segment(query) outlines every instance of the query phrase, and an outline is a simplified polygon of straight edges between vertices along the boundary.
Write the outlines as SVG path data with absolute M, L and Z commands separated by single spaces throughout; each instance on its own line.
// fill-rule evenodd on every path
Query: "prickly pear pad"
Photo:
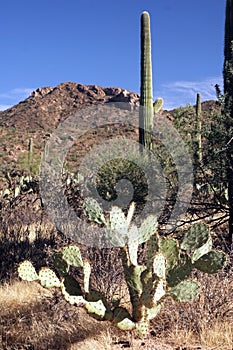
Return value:
M 27 281 L 31 282 L 32 281 L 38 280 L 39 278 L 38 274 L 37 274 L 35 269 L 30 261 L 26 260 L 22 262 L 21 262 L 18 267 L 18 273 L 20 278 Z
M 81 253 L 79 248 L 75 245 L 71 245 L 64 247 L 62 250 L 62 257 L 67 263 L 69 265 L 76 267 L 83 267 L 83 263 Z
M 39 271 L 39 277 L 41 285 L 46 288 L 60 287 L 61 284 L 60 281 L 56 275 L 51 269 L 44 267 Z

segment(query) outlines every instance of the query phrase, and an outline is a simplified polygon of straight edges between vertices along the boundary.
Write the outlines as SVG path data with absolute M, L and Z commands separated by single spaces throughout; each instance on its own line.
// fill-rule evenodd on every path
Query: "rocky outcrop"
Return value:
M 32 129 L 38 129 L 47 131 L 55 128 L 60 121 L 65 119 L 67 116 L 81 108 L 86 107 L 92 104 L 114 102 L 126 102 L 132 105 L 139 105 L 139 98 L 138 94 L 130 92 L 124 89 L 109 87 L 105 88 L 95 85 L 86 85 L 70 82 L 66 82 L 54 87 L 49 87 L 39 88 L 32 92 L 27 99 L 7 110 L 0 113 L 0 126 L 15 127 L 19 130 Z

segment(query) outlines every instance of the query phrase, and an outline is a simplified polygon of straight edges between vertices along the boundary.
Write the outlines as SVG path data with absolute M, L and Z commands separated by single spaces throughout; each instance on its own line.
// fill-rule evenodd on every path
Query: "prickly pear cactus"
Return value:
M 76 245 L 70 245 L 54 253 L 54 266 L 61 277 L 61 281 L 51 269 L 44 267 L 37 273 L 30 261 L 25 261 L 19 264 L 18 271 L 20 277 L 25 280 L 30 281 L 38 280 L 45 288 L 60 288 L 65 300 L 72 305 L 84 307 L 90 315 L 99 320 L 111 320 L 115 326 L 122 330 L 134 331 L 137 336 L 142 338 L 148 333 L 150 320 L 157 316 L 163 305 L 165 299 L 170 297 L 179 302 L 192 302 L 198 294 L 200 289 L 199 283 L 195 280 L 190 279 L 193 268 L 211 274 L 218 272 L 225 264 L 227 260 L 226 254 L 212 248 L 212 241 L 209 228 L 206 224 L 197 223 L 185 232 L 181 241 L 168 237 L 160 237 L 157 231 L 157 219 L 152 215 L 144 219 L 139 227 L 133 223 L 135 205 L 132 203 L 126 216 L 120 208 L 112 207 L 109 220 L 105 219 L 106 229 L 111 232 L 115 245 L 120 248 L 125 280 L 128 288 L 132 309 L 131 313 L 120 305 L 120 301 L 109 305 L 105 296 L 96 290 L 91 289 L 90 283 L 91 267 L 89 260 L 82 258 L 80 250 Z M 69 274 L 69 265 L 82 269 L 83 280 L 82 284 Z M 145 264 L 139 264 L 137 257 L 139 244 L 147 243 Z

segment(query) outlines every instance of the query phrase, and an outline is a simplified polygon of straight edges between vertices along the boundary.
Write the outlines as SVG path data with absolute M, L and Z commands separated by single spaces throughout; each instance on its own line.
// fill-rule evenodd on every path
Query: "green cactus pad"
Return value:
M 209 274 L 213 274 L 218 272 L 219 270 L 223 268 L 227 260 L 227 255 L 224 253 L 220 251 L 216 250 L 213 250 L 208 253 L 202 256 L 194 263 L 194 267 L 201 271 Z
M 71 245 L 64 247 L 62 250 L 62 257 L 67 263 L 69 265 L 76 267 L 83 267 L 83 263 L 81 253 L 79 248 L 75 245 Z
M 145 219 L 144 219 L 139 229 L 139 239 L 138 243 L 141 244 L 149 240 L 151 236 L 153 236 L 157 230 L 158 226 L 157 216 L 150 215 Z
M 144 320 L 146 321 L 142 321 L 136 324 L 136 337 L 143 338 L 149 333 L 149 320 Z
M 158 304 L 155 306 L 151 308 L 147 308 L 146 311 L 146 319 L 149 321 L 155 318 L 160 311 L 162 307 L 163 304 L 161 303 L 159 304 Z
M 97 300 L 99 301 L 87 302 L 85 305 L 86 308 L 89 314 L 93 317 L 99 320 L 101 320 L 105 319 L 105 315 L 107 310 L 102 300 Z
M 44 267 L 39 271 L 39 279 L 42 286 L 46 288 L 60 287 L 61 285 L 60 281 L 56 275 L 51 269 Z
M 127 218 L 126 218 L 124 213 L 121 208 L 114 206 L 113 206 L 110 212 L 110 221 L 112 230 L 121 231 L 123 228 L 123 230 L 128 229 L 128 225 Z
M 180 283 L 182 281 L 186 279 L 190 276 L 192 269 L 192 264 L 191 260 L 189 256 L 185 254 L 182 254 L 179 260 L 178 265 L 174 268 L 168 271 L 167 280 L 168 285 L 171 287 L 173 287 Z
M 117 323 L 116 324 L 117 328 L 121 329 L 119 330 L 128 331 L 133 330 L 135 328 L 135 324 L 131 319 L 127 318 L 126 318 L 121 321 Z
M 134 290 L 134 291 L 141 292 L 142 290 L 142 279 L 143 273 L 146 269 L 146 266 L 142 265 L 139 265 L 135 266 L 130 266 L 127 270 L 127 274 L 125 274 L 125 278 L 127 282 Z
M 86 298 L 88 302 L 96 302 L 101 301 L 105 308 L 105 312 L 104 319 L 107 320 L 112 320 L 113 318 L 113 314 L 105 296 L 100 292 L 95 290 L 91 290 L 89 294 L 88 294 Z
M 121 307 L 118 307 L 114 309 L 113 314 L 113 321 L 114 323 L 119 329 L 127 331 L 135 328 L 135 323 L 133 322 L 129 313 L 125 308 Z
M 35 269 L 30 261 L 26 260 L 22 262 L 21 262 L 18 267 L 18 273 L 20 278 L 26 281 L 30 281 L 28 282 L 34 281 L 39 279 L 39 278 L 38 274 L 37 274 Z
M 153 303 L 156 304 L 166 293 L 164 286 L 165 288 L 165 282 L 163 280 L 159 280 L 157 285 L 156 288 L 153 298 Z
M 87 197 L 89 198 L 85 198 L 83 206 L 84 212 L 84 213 L 88 218 L 89 220 L 97 223 L 106 225 L 106 221 L 102 210 L 98 202 L 93 198 Z
M 160 250 L 163 254 L 165 256 L 166 262 L 166 269 L 169 270 L 173 268 L 177 265 L 179 258 L 179 251 L 178 244 L 177 240 L 176 240 L 172 238 L 163 238 L 163 236 L 160 240 Z
M 108 237 L 112 245 L 116 247 L 124 247 L 126 244 L 128 240 L 128 224 L 127 219 L 124 214 L 121 208 L 113 206 L 110 212 L 110 228 L 107 229 Z
M 170 290 L 168 293 L 168 295 L 172 296 L 173 298 L 174 299 L 180 302 L 190 302 L 194 300 L 195 298 L 199 293 L 199 285 L 195 281 L 189 280 L 187 281 L 183 281 L 171 289 Z
M 156 290 L 160 281 L 157 276 L 150 271 L 146 270 L 142 273 L 141 277 L 143 285 L 143 290 L 140 299 L 142 304 L 146 306 L 148 308 L 152 308 L 154 305 L 154 299 L 153 301 L 156 291 Z M 157 294 L 156 298 L 157 296 L 160 300 L 160 298 Z
M 84 260 L 83 269 L 84 278 L 83 276 L 84 285 L 84 289 L 85 293 L 89 293 L 89 287 L 91 271 L 91 266 L 89 261 L 88 260 Z
M 166 270 L 166 263 L 164 255 L 161 253 L 156 253 L 154 258 L 153 265 L 153 271 L 158 278 L 165 278 Z
M 135 209 L 135 204 L 133 201 L 130 205 L 127 215 L 126 222 L 127 220 L 127 226 L 129 227 L 131 223 Z
M 85 306 L 87 302 L 84 298 L 83 296 L 76 296 L 70 295 L 67 293 L 63 294 L 64 297 L 67 302 L 69 302 L 69 304 L 79 306 Z
M 153 264 L 153 260 L 154 260 L 155 253 L 159 251 L 159 236 L 156 232 L 156 234 L 152 235 L 148 241 L 147 242 L 147 267 L 148 267 L 152 268 Z
M 69 267 L 69 266 L 65 260 L 63 258 L 63 254 L 60 252 L 55 252 L 53 256 L 53 261 L 55 269 L 59 272 L 62 276 L 68 273 Z
M 210 235 L 209 231 L 209 227 L 205 224 L 201 222 L 197 222 L 199 223 L 196 223 L 187 231 L 186 232 L 181 243 L 181 249 L 192 251 L 190 250 L 195 250 L 206 244 L 209 239 Z
M 135 266 L 137 265 L 137 261 L 138 245 L 138 230 L 137 226 L 133 225 L 129 230 L 128 233 L 129 238 L 128 241 L 128 250 L 129 256 L 131 263 Z
M 212 240 L 211 235 L 208 240 L 204 245 L 199 248 L 195 250 L 192 256 L 192 261 L 193 263 L 199 259 L 204 255 L 210 252 L 212 248 Z

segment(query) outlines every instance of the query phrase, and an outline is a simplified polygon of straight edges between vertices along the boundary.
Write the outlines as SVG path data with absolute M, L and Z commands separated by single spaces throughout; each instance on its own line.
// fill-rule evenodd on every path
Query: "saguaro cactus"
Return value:
M 141 67 L 140 74 L 141 78 L 140 95 L 140 105 L 146 108 L 141 108 L 140 115 L 139 124 L 140 128 L 139 133 L 139 142 L 143 145 L 150 149 L 151 149 L 151 134 L 145 130 L 151 131 L 153 124 L 153 119 L 154 115 L 153 108 L 153 97 L 152 74 L 151 47 L 150 17 L 148 12 L 143 12 L 141 16 Z
M 151 41 L 150 20 L 150 16 L 148 12 L 144 11 L 141 16 L 141 39 L 140 76 L 140 105 L 143 107 L 140 109 L 139 122 L 139 141 L 142 145 L 148 149 L 152 149 L 152 137 L 150 131 L 152 130 L 153 126 L 154 113 L 158 113 L 161 109 L 163 105 L 163 98 L 157 98 L 153 104 L 153 95 L 152 72 L 152 64 Z

